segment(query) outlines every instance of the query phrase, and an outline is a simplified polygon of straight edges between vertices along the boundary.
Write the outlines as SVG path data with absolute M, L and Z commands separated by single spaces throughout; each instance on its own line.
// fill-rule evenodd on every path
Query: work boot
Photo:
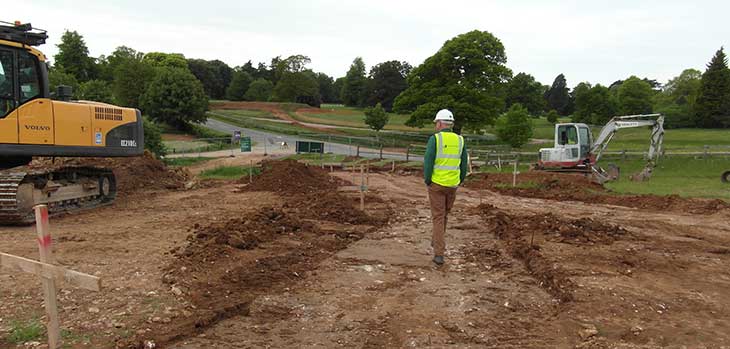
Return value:
M 444 257 L 442 256 L 434 256 L 433 261 L 436 264 L 440 266 L 441 265 L 444 263 Z

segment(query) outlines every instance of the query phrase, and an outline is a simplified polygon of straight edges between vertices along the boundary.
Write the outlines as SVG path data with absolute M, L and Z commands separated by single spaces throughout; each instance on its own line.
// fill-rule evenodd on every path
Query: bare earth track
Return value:
M 576 178 L 554 177 L 536 187 L 514 190 L 503 185 L 507 178 L 477 179 L 461 190 L 449 222 L 447 264 L 437 269 L 429 260 L 429 213 L 422 181 L 416 176 L 381 173 L 371 175 L 366 214 L 356 209 L 356 196 L 334 191 L 352 178 L 350 172 L 332 174 L 291 162 L 265 163 L 265 172 L 251 184 L 219 182 L 191 189 L 144 188 L 128 191 L 112 206 L 51 221 L 59 262 L 103 278 L 104 292 L 61 291 L 62 323 L 71 333 L 92 335 L 89 339 L 73 341 L 72 348 L 140 347 L 149 339 L 162 348 L 354 347 L 359 348 L 403 347 L 586 348 L 730 348 L 730 249 L 730 211 L 724 202 L 648 197 L 618 200 L 587 184 L 569 196 L 560 183 Z M 0 273 L 0 339 L 8 329 L 8 320 L 42 312 L 38 282 L 29 276 Z M 36 258 L 33 228 L 0 228 L 0 251 Z M 15 347 L 2 341 L 0 347 Z

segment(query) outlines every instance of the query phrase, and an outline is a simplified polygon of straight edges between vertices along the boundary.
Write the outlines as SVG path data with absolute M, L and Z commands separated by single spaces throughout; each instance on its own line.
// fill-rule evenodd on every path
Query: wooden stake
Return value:
M 365 179 L 364 168 L 362 164 L 361 164 L 360 168 L 361 176 L 360 197 L 360 207 L 361 211 L 364 211 L 365 207 L 365 191 L 364 193 L 365 185 Z
M 513 188 L 516 187 L 516 180 L 518 172 L 517 171 L 517 161 L 514 162 L 513 180 Z
M 42 278 L 42 283 L 45 308 L 47 316 L 47 325 L 48 343 L 50 349 L 55 349 L 60 347 L 60 328 L 58 314 L 57 298 L 55 280 L 51 278 Z M 48 209 L 46 205 L 39 205 L 34 207 L 35 212 L 39 251 L 41 263 L 54 264 L 55 262 L 52 252 L 52 243 L 49 226 L 48 215 Z
M 395 172 L 395 162 L 393 159 L 392 164 L 392 172 Z
M 249 184 L 253 183 L 252 182 L 253 172 L 253 160 L 250 160 L 249 175 Z
M 368 186 L 369 186 L 369 160 L 367 160 L 366 165 L 366 180 L 365 185 Z

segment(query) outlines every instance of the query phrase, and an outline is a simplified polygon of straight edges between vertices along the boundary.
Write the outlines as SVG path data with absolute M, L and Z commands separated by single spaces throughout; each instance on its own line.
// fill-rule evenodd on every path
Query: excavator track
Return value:
M 21 225 L 32 224 L 35 220 L 33 209 L 34 205 L 43 204 L 48 206 L 50 215 L 56 215 L 94 208 L 112 203 L 116 195 L 116 182 L 113 172 L 109 169 L 89 167 L 61 167 L 51 170 L 37 170 L 22 168 L 0 171 L 0 225 Z

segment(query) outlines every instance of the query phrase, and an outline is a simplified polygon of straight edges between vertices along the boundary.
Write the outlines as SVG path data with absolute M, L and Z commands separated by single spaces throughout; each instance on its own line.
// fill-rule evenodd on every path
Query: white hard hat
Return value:
M 454 118 L 453 114 L 450 110 L 446 109 L 442 109 L 438 111 L 434 120 L 434 122 L 439 121 L 454 122 Z

